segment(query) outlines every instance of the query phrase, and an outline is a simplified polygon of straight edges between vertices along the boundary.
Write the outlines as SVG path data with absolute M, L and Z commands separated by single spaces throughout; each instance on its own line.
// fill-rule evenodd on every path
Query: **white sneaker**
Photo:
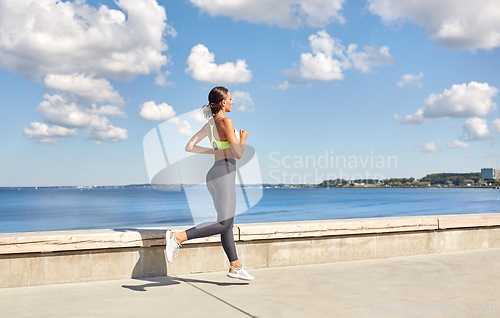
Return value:
M 182 243 L 178 243 L 175 238 L 177 232 L 174 232 L 174 235 L 170 239 L 171 230 L 167 230 L 166 235 L 166 255 L 168 263 L 171 263 L 174 256 L 175 257 L 176 256 Z
M 237 273 L 228 272 L 227 276 L 232 278 L 236 278 L 244 280 L 252 280 L 255 278 L 247 272 L 242 265 L 240 268 L 236 268 L 232 266 L 229 267 L 234 270 Z

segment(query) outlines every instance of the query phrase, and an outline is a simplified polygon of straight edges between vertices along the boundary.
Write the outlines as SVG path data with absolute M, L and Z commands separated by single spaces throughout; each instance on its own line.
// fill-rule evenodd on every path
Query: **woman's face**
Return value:
M 226 99 L 222 101 L 225 112 L 231 112 L 231 110 L 233 103 L 232 98 L 230 92 L 228 92 L 227 97 Z

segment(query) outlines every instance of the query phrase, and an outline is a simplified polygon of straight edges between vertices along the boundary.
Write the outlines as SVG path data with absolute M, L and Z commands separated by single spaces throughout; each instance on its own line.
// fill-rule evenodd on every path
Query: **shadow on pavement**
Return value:
M 146 291 L 146 288 L 158 287 L 181 284 L 183 282 L 190 284 L 191 283 L 197 283 L 210 284 L 220 286 L 227 286 L 248 285 L 248 282 L 238 282 L 236 283 L 220 282 L 204 280 L 184 278 L 167 276 L 161 276 L 163 277 L 143 278 L 137 280 L 146 281 L 150 282 L 148 283 L 136 285 L 122 285 L 122 287 L 135 291 Z

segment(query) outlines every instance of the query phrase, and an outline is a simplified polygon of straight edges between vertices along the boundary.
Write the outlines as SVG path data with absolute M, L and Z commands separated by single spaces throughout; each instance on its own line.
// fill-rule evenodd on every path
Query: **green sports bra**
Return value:
M 211 133 L 211 140 L 210 138 L 211 145 L 213 150 L 227 149 L 230 148 L 229 142 L 227 140 L 225 141 L 220 141 L 216 139 L 215 138 L 214 133 L 214 129 L 215 121 L 220 118 L 222 118 L 223 117 L 219 117 L 214 120 L 213 124 L 210 120 L 209 122 Z M 239 141 L 240 139 L 239 135 L 237 132 L 236 128 L 233 129 L 238 140 Z

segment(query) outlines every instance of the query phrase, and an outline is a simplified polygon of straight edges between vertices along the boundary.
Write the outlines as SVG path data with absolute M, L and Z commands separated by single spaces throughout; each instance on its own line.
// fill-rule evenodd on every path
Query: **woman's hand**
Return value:
M 240 138 L 242 139 L 246 139 L 248 138 L 248 134 L 246 130 L 240 129 Z

